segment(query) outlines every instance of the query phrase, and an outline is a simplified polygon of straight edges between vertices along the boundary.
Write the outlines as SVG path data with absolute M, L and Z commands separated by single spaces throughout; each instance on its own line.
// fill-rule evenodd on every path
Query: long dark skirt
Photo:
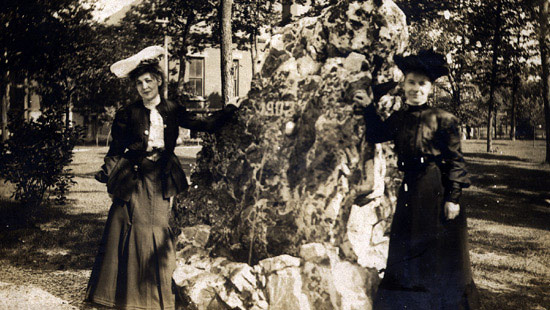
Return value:
M 444 190 L 441 178 L 441 173 L 437 165 L 431 163 L 425 170 L 415 173 L 406 173 L 399 192 L 395 214 L 392 222 L 387 266 L 374 303 L 374 309 L 445 309 L 456 310 L 478 309 L 479 299 L 476 287 L 472 279 L 468 249 L 466 218 L 463 206 L 458 217 L 452 220 L 444 219 Z
M 175 298 L 172 282 L 172 274 L 175 267 L 175 253 L 173 237 L 168 224 L 170 205 L 169 200 L 163 198 L 161 185 L 160 170 L 155 163 L 145 159 L 140 166 L 140 170 L 136 177 L 140 179 L 128 203 L 115 198 L 110 210 L 104 232 L 88 286 L 86 300 L 97 304 L 124 309 L 175 309 Z

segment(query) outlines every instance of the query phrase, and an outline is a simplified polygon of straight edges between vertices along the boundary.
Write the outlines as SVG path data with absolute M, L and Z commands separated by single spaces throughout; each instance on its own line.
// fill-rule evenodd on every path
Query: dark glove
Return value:
M 96 180 L 102 183 L 107 183 L 108 179 L 108 175 L 106 174 L 104 170 L 101 170 L 96 173 L 95 174 L 94 176 Z

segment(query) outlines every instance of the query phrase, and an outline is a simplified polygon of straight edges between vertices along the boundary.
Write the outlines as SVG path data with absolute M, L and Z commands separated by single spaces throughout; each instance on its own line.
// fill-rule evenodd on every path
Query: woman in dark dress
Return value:
M 120 109 L 117 113 L 112 126 L 112 142 L 101 171 L 95 176 L 99 181 L 107 183 L 107 188 L 113 199 L 103 235 L 87 289 L 86 300 L 93 303 L 124 309 L 175 309 L 175 294 L 172 284 L 172 274 L 175 267 L 175 252 L 172 233 L 169 227 L 170 199 L 188 187 L 186 177 L 178 159 L 174 153 L 180 126 L 199 131 L 214 131 L 236 110 L 236 106 L 230 105 L 207 120 L 196 120 L 180 105 L 161 97 L 159 90 L 165 81 L 157 59 L 164 51 L 161 47 L 153 46 L 145 49 L 133 56 L 113 64 L 110 70 L 119 77 L 130 77 L 140 96 L 141 100 Z
M 355 91 L 354 102 L 363 106 L 367 140 L 373 143 L 393 141 L 398 159 L 398 167 L 405 174 L 398 195 L 397 204 L 391 228 L 389 251 L 387 266 L 374 303 L 374 309 L 476 309 L 480 306 L 477 291 L 471 275 L 467 238 L 466 215 L 459 203 L 462 188 L 468 187 L 470 183 L 461 151 L 458 119 L 453 115 L 440 109 L 429 107 L 427 102 L 434 80 L 448 73 L 444 57 L 432 51 L 423 51 L 416 55 L 393 58 L 405 76 L 402 86 L 407 104 L 384 121 L 379 117 L 365 90 Z

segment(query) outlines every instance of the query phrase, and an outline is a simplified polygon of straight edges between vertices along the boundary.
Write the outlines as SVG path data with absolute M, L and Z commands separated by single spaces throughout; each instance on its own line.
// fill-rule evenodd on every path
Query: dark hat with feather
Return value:
M 400 70 L 405 74 L 413 72 L 425 74 L 432 82 L 440 77 L 448 74 L 449 72 L 445 56 L 432 50 L 422 50 L 416 55 L 411 55 L 403 57 L 398 55 L 394 56 L 394 61 Z

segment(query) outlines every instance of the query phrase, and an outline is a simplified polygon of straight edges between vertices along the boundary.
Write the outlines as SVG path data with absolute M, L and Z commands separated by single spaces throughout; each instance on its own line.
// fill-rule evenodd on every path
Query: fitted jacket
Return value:
M 150 110 L 145 107 L 141 99 L 117 111 L 111 130 L 113 140 L 109 150 L 104 159 L 104 165 L 96 177 L 99 181 L 107 183 L 108 192 L 117 198 L 128 201 L 139 176 L 141 163 L 147 156 L 147 147 L 150 124 Z M 234 105 L 229 105 L 224 109 L 203 120 L 197 119 L 180 104 L 167 100 L 162 99 L 160 104 L 156 107 L 163 120 L 164 126 L 164 147 L 157 162 L 159 169 L 162 169 L 162 186 L 164 198 L 169 198 L 187 189 L 188 185 L 184 172 L 179 161 L 174 152 L 179 132 L 179 126 L 197 131 L 215 132 L 225 122 L 236 109 Z
M 421 171 L 428 164 L 436 163 L 441 168 L 445 190 L 445 200 L 457 203 L 461 193 L 461 189 L 470 185 L 469 179 L 461 149 L 458 119 L 452 114 L 437 108 L 431 108 L 425 104 L 420 106 L 411 106 L 407 105 L 401 110 L 393 113 L 389 118 L 384 121 L 378 116 L 373 105 L 370 105 L 364 109 L 364 117 L 366 124 L 366 138 L 369 142 L 378 143 L 392 140 L 395 144 L 395 151 L 398 157 L 398 167 L 407 174 Z

